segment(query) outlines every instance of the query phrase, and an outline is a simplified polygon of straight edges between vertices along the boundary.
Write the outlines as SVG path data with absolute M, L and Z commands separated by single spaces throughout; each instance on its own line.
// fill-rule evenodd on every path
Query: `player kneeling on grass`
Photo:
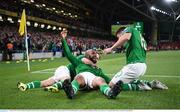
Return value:
M 81 62 L 73 55 L 69 49 L 69 48 L 65 39 L 67 36 L 67 30 L 63 30 L 61 33 L 62 40 L 62 44 L 65 54 L 67 58 L 74 66 L 76 70 L 77 74 L 77 75 L 71 83 L 69 79 L 65 80 L 63 83 L 63 88 L 68 98 L 72 99 L 76 93 L 77 93 L 80 88 L 86 88 L 95 89 L 100 88 L 100 90 L 103 94 L 109 98 L 116 98 L 116 96 L 120 93 L 121 89 L 119 85 L 121 84 L 121 81 L 119 81 L 110 88 L 107 83 L 111 80 L 109 77 L 104 74 L 100 68 L 90 66 Z M 85 54 L 85 58 L 86 57 L 94 63 L 98 62 L 99 56 L 96 51 L 92 50 L 87 50 Z
M 154 80 L 150 82 L 148 81 L 138 80 L 139 77 L 144 75 L 146 71 L 147 66 L 146 63 L 146 51 L 147 47 L 146 42 L 142 36 L 139 31 L 132 26 L 130 26 L 126 28 L 125 27 L 121 27 L 116 33 L 117 38 L 118 36 L 118 41 L 111 47 L 104 50 L 105 53 L 109 53 L 113 51 L 112 50 L 116 48 L 124 45 L 126 49 L 126 57 L 127 65 L 122 68 L 112 79 L 109 85 L 112 86 L 118 82 L 120 80 L 124 82 L 122 83 L 126 83 L 129 85 L 123 85 L 123 90 L 152 90 L 152 88 L 164 89 L 168 89 L 168 87 L 164 84 L 159 81 L 155 80 Z
M 36 88 L 40 88 L 44 87 L 45 92 L 46 91 L 57 92 L 61 89 L 62 89 L 62 84 L 65 79 L 70 79 L 68 80 L 72 79 L 73 80 L 76 74 L 76 72 L 74 66 L 71 64 L 70 64 L 66 66 L 61 66 L 56 69 L 54 74 L 55 75 L 45 80 L 41 81 L 33 81 L 25 84 L 21 82 L 18 82 L 17 87 L 18 85 L 18 89 L 22 91 L 27 91 L 25 90 Z M 83 63 L 88 64 L 90 66 L 94 66 L 92 62 L 88 59 L 83 56 L 85 55 L 80 55 L 82 56 L 78 56 L 77 59 Z

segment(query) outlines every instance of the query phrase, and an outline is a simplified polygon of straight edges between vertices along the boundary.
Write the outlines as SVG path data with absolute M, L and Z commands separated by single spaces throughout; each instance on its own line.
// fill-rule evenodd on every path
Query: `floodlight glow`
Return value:
M 41 7 L 37 4 L 34 6 L 39 7 Z
M 59 26 L 59 30 L 62 30 L 61 26 L 60 28 Z
M 12 21 L 12 18 L 8 17 L 7 19 L 8 21 Z
M 150 9 L 152 10 L 154 10 L 157 9 L 153 6 L 152 5 Z
M 27 23 L 27 27 L 28 26 L 32 25 L 30 23 L 30 21 L 27 21 L 26 25 Z
M 14 21 L 9 21 L 10 23 L 14 23 Z
M 47 29 L 50 29 L 52 27 L 49 25 L 48 24 Z
M 171 16 L 171 14 L 164 11 L 160 9 L 156 8 L 153 6 L 152 5 L 150 9 L 160 13 L 165 14 Z
M 176 19 L 177 21 L 180 17 L 180 14 Z
M 46 26 L 43 24 L 41 24 L 41 28 L 44 28 Z
M 56 26 L 53 26 L 53 30 L 57 29 L 56 28 Z
M 3 21 L 3 19 L 1 15 L 0 17 L 0 21 Z
M 49 10 L 51 9 L 47 7 L 46 9 Z
M 34 27 L 37 27 L 38 25 L 39 24 L 35 22 L 34 25 Z
M 43 4 L 41 5 L 45 7 L 47 5 Z
M 177 2 L 177 0 L 164 0 L 169 3 L 170 2 Z

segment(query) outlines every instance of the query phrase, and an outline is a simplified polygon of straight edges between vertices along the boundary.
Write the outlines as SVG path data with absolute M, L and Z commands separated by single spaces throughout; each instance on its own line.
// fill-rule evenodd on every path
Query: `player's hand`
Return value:
M 64 28 L 62 32 L 61 30 L 61 36 L 64 40 L 67 36 L 67 30 L 65 29 Z
M 106 54 L 111 53 L 112 52 L 112 48 L 108 48 L 103 51 L 105 55 Z

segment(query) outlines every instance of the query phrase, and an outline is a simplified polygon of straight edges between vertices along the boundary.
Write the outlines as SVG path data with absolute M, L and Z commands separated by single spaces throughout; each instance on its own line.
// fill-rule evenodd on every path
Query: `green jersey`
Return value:
M 126 50 L 126 60 L 127 64 L 140 62 L 141 63 L 145 63 L 146 61 L 146 54 L 147 46 L 146 42 L 142 36 L 139 31 L 134 28 L 130 26 L 131 27 L 127 27 L 123 32 L 124 33 L 131 33 L 131 37 L 130 40 L 128 40 L 125 46 Z
M 75 68 L 77 74 L 84 72 L 89 72 L 97 76 L 99 76 L 103 78 L 107 83 L 109 83 L 111 79 L 106 75 L 104 74 L 100 68 L 92 67 L 91 65 L 85 64 L 80 60 L 75 57 L 71 52 L 69 48 L 65 39 L 62 39 L 62 45 L 64 49 L 65 54 L 67 58 Z
M 71 79 L 74 79 L 75 75 L 76 77 L 76 72 L 75 68 L 72 64 L 68 64 L 67 67 L 69 69 L 71 77 Z M 84 58 L 84 55 L 81 55 L 76 58 L 79 59 L 81 61 L 82 58 Z

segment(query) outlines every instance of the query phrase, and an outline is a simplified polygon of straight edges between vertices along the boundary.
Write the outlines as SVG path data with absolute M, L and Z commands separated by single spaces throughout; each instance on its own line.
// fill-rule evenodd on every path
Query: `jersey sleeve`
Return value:
M 121 32 L 126 33 L 132 33 L 132 27 L 127 27 Z
M 70 62 L 75 66 L 78 66 L 80 64 L 80 60 L 75 57 L 71 52 L 65 39 L 62 39 L 62 44 L 64 51 L 65 55 Z
M 77 59 L 81 60 L 81 59 L 85 57 L 85 55 L 79 55 L 78 57 L 77 55 Z

